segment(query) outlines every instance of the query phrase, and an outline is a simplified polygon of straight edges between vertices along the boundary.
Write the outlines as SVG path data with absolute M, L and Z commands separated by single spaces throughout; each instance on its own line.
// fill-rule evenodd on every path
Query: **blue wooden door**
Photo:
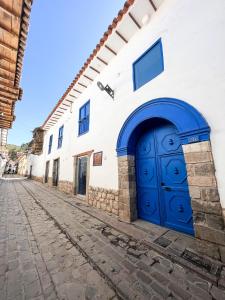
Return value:
M 193 234 L 193 227 L 192 212 L 187 182 L 186 168 L 184 159 L 182 149 L 176 127 L 170 123 L 163 121 L 156 121 L 154 127 L 143 134 L 138 141 L 136 148 L 136 165 L 137 183 L 138 213 L 139 217 L 148 221 L 191 234 Z

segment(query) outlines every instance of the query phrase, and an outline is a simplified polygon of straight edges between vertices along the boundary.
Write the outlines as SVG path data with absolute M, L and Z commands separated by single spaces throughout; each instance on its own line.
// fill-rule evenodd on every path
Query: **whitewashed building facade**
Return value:
M 202 241 L 206 248 L 215 247 L 221 259 L 225 261 L 225 234 L 224 227 L 225 205 L 225 141 L 225 64 L 224 55 L 225 51 L 224 18 L 225 4 L 224 0 L 164 0 L 131 0 L 126 3 L 72 83 L 42 126 L 45 131 L 42 155 L 31 155 L 28 168 L 34 179 L 56 186 L 63 191 L 74 194 L 90 204 L 119 216 L 122 221 L 132 221 L 138 218 L 193 235 Z

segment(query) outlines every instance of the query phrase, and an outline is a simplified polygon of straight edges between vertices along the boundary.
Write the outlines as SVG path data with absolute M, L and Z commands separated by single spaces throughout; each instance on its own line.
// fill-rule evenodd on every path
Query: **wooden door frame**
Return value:
M 59 157 L 53 160 L 52 178 L 52 186 L 53 186 L 57 187 L 59 183 L 59 173 L 60 161 L 60 157 Z M 54 165 L 55 161 L 57 161 L 58 159 L 57 174 L 57 183 L 55 186 L 54 181 L 54 175 L 53 177 L 54 173 Z
M 89 178 L 90 180 L 90 162 L 91 156 L 94 151 L 95 150 L 91 150 L 89 151 L 88 151 L 74 155 L 74 167 L 73 184 L 73 189 L 75 196 L 83 200 L 88 200 Z M 85 196 L 78 194 L 77 195 L 78 183 L 78 171 L 79 173 L 78 166 L 78 159 L 82 157 L 87 157 L 87 169 L 86 186 L 86 194 Z
M 47 162 L 46 160 L 45 169 L 45 174 L 44 179 L 44 183 L 48 183 L 49 175 L 50 164 L 50 160 L 48 160 Z M 48 173 L 46 177 L 47 165 L 48 163 Z

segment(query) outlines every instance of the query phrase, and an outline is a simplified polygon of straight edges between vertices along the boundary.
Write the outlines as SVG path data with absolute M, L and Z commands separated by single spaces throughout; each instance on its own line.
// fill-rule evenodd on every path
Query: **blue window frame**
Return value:
M 49 138 L 49 143 L 48 150 L 48 154 L 52 153 L 51 152 L 53 139 L 53 135 L 52 134 Z
M 61 148 L 63 139 L 63 132 L 64 126 L 62 126 L 59 128 L 58 139 L 58 148 Z
M 89 131 L 89 123 L 90 107 L 90 101 L 88 101 L 80 108 L 79 113 L 79 130 L 78 134 L 81 135 Z
M 133 63 L 133 78 L 134 90 L 136 90 L 145 84 L 150 81 L 164 71 L 164 67 L 163 54 L 161 39 L 160 39 L 155 43 L 143 54 Z

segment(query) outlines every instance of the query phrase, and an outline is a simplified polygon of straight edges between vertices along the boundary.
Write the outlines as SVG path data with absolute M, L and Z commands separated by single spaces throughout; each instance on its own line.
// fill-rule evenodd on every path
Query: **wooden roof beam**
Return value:
M 129 12 L 128 14 L 131 19 L 138 28 L 139 29 L 141 29 L 141 27 L 137 20 L 135 19 L 133 15 Z
M 1 75 L 0 74 L 0 78 L 3 79 L 10 81 L 11 81 L 13 84 L 14 80 L 7 78 Z
M 112 48 L 105 44 L 106 45 L 104 45 L 106 49 L 107 49 L 112 53 L 115 55 L 117 55 L 117 54 Z
M 5 4 L 8 2 L 6 1 L 1 1 L 1 8 L 2 8 L 8 13 L 18 18 L 22 17 L 20 16 L 21 15 L 15 12 L 17 11 L 10 9 L 13 7 L 10 5 Z
M 87 88 L 87 86 L 79 82 L 78 83 L 79 85 L 85 88 Z
M 108 63 L 104 60 L 98 56 L 96 56 L 97 59 L 103 63 L 103 64 L 108 65 Z
M 14 94 L 12 94 L 8 92 L 2 91 L 0 87 L 0 100 L 2 96 L 3 97 L 10 100 L 16 101 L 18 98 L 18 96 Z
M 155 11 L 157 10 L 157 8 L 153 1 L 154 0 L 149 0 L 149 2 Z
M 100 74 L 100 71 L 95 68 L 91 66 L 88 67 L 97 73 Z
M 0 127 L 3 128 L 1 127 L 6 128 L 11 128 L 12 122 L 10 121 L 0 120 Z
M 10 45 L 1 40 L 0 41 L 0 45 L 12 51 L 16 51 L 17 53 L 17 48 Z
M 59 106 L 58 109 L 60 109 L 65 111 L 68 110 Z
M 8 106 L 12 107 L 12 102 L 11 102 L 8 100 L 7 100 L 0 98 L 0 107 L 3 106 Z
M 19 90 L 6 87 L 6 86 L 0 84 L 0 91 L 11 94 L 12 95 L 18 98 L 19 96 Z
M 82 93 L 82 92 L 78 90 L 73 88 L 74 91 L 80 94 Z
M 73 98 L 77 99 L 77 97 L 71 94 L 68 95 L 71 96 Z M 72 101 L 65 99 L 65 101 L 69 102 L 73 102 Z
M 9 73 L 7 74 L 8 71 L 2 71 L 4 72 L 0 72 L 0 75 L 1 77 L 6 79 L 7 80 L 14 81 L 14 75 L 13 75 Z
M 128 40 L 117 30 L 114 32 L 126 43 L 128 43 Z
M 9 84 L 11 83 L 7 82 L 8 81 L 0 77 L 0 85 L 5 85 L 3 86 L 11 89 L 19 90 L 17 89 L 19 88 L 14 87 L 14 84 Z
M 14 116 L 4 116 L 6 115 L 2 116 L 0 114 L 0 120 L 10 121 L 10 122 L 14 121 Z
M 6 24 L 1 23 L 1 28 L 7 32 L 8 33 L 14 36 L 15 37 L 19 38 L 19 33 L 18 33 L 15 31 L 9 29 L 8 26 L 4 25 Z
M 92 78 L 84 74 L 83 75 L 83 76 L 91 81 L 94 81 Z M 71 95 L 70 94 L 70 96 L 71 96 Z
M 8 72 L 13 73 L 11 74 L 15 75 L 15 71 L 11 71 L 10 69 L 5 67 L 1 65 L 0 64 L 0 69 L 1 69 Z
M 16 64 L 18 62 L 15 60 L 13 60 L 4 56 L 0 55 L 0 60 L 5 60 L 7 62 L 12 64 Z

